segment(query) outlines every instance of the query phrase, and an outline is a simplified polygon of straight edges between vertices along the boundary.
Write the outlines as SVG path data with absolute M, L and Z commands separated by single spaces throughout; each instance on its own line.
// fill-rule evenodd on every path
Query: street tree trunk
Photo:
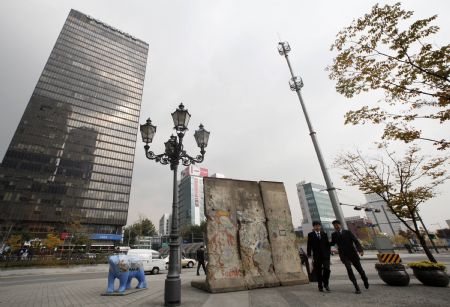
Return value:
M 425 253 L 430 261 L 435 263 L 437 262 L 430 250 L 426 244 L 426 242 L 423 236 L 420 232 L 416 232 L 416 235 L 420 243 L 423 248 Z

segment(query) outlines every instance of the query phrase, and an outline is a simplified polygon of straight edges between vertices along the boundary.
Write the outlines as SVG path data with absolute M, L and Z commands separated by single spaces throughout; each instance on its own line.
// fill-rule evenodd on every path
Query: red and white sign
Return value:
M 181 172 L 181 178 L 183 178 L 189 176 L 195 176 L 204 177 L 208 177 L 208 169 L 204 168 L 199 168 L 195 166 L 191 165 L 192 166 L 189 166 Z

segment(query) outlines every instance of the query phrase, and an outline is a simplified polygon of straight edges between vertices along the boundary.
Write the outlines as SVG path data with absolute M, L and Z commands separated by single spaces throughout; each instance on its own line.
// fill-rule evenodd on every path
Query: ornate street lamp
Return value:
M 161 154 L 154 154 L 150 149 L 149 143 L 151 143 L 156 132 L 156 126 L 152 125 L 150 118 L 140 128 L 142 139 L 145 144 L 144 148 L 146 157 L 151 160 L 154 160 L 164 165 L 170 164 L 170 168 L 173 172 L 173 191 L 172 220 L 170 238 L 169 267 L 167 277 L 165 281 L 165 293 L 164 298 L 165 302 L 165 306 L 179 306 L 181 303 L 181 282 L 179 273 L 180 271 L 180 252 L 179 231 L 178 218 L 179 212 L 178 201 L 177 174 L 180 161 L 182 165 L 186 166 L 197 163 L 201 163 L 204 159 L 205 149 L 207 146 L 210 132 L 206 131 L 202 125 L 195 131 L 194 136 L 201 153 L 195 157 L 188 155 L 184 149 L 183 140 L 191 116 L 188 111 L 184 109 L 184 105 L 180 104 L 176 111 L 171 114 L 174 124 L 174 129 L 177 135 L 172 135 L 165 144 L 165 151 Z

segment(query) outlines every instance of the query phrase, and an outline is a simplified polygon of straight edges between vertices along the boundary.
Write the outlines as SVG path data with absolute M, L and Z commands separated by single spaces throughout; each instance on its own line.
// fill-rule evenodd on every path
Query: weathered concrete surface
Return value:
M 193 281 L 191 286 L 215 293 L 275 286 L 300 284 L 309 282 L 306 276 L 301 270 L 300 261 L 297 250 L 294 244 L 295 238 L 289 206 L 283 184 L 214 178 L 204 178 L 205 215 L 207 219 L 207 247 L 209 258 L 207 276 L 206 281 Z
M 207 220 L 207 235 L 208 265 L 207 276 L 205 285 L 207 290 L 211 292 L 220 292 L 241 290 L 245 290 L 246 288 L 239 252 L 238 239 L 238 225 L 236 216 L 235 195 L 231 192 L 238 187 L 240 182 L 215 178 L 204 177 L 204 184 L 205 216 Z M 194 283 L 193 286 L 199 286 Z
M 236 206 L 237 217 L 239 228 L 240 255 L 244 272 L 244 278 L 248 289 L 267 287 L 279 286 L 280 283 L 275 274 L 270 243 L 269 243 L 266 225 L 266 219 L 259 184 L 251 181 L 242 181 L 230 192 L 235 194 L 233 200 Z
M 291 285 L 308 283 L 308 278 L 302 270 L 297 249 L 294 243 L 295 237 L 291 214 L 284 185 L 283 183 L 277 182 L 260 182 L 260 186 L 267 222 L 266 221 L 271 247 L 275 273 L 282 285 Z

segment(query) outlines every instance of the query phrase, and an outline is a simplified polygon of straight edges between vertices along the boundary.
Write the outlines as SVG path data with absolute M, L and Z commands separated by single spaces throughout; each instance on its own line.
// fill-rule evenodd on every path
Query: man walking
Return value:
M 199 273 L 200 267 L 201 265 L 206 275 L 205 258 L 205 251 L 203 246 L 201 246 L 197 251 L 197 259 L 198 263 L 197 268 L 197 276 L 201 275 Z
M 317 277 L 319 291 L 323 292 L 324 287 L 329 293 L 330 289 L 329 287 L 330 267 L 330 246 L 328 238 L 327 233 L 321 230 L 321 223 L 318 221 L 313 221 L 313 231 L 308 234 L 307 249 L 307 255 L 309 259 L 311 256 L 311 250 L 313 255 L 313 267 Z
M 352 264 L 360 275 L 363 281 L 365 288 L 368 289 L 369 287 L 368 279 L 361 265 L 359 257 L 357 251 L 363 257 L 364 252 L 362 247 L 358 239 L 354 235 L 351 231 L 346 230 L 342 229 L 340 220 L 336 220 L 332 222 L 335 230 L 332 234 L 332 240 L 330 244 L 333 245 L 337 244 L 339 252 L 339 256 L 342 262 L 345 266 L 350 280 L 351 280 L 355 287 L 355 293 L 360 294 L 361 292 L 351 266 Z

